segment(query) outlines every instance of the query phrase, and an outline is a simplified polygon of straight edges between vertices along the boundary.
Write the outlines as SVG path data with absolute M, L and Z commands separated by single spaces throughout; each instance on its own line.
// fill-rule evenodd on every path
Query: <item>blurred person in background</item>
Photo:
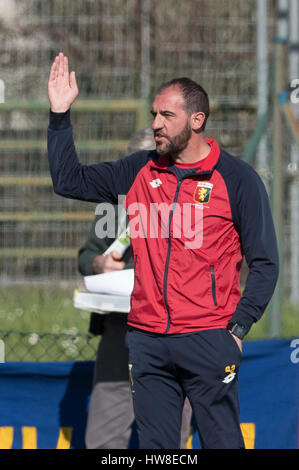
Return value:
M 89 330 L 91 334 L 101 336 L 98 346 L 94 370 L 93 385 L 90 401 L 85 439 L 86 447 L 90 449 L 124 449 L 129 448 L 134 416 L 128 369 L 129 356 L 125 341 L 127 318 L 126 313 L 111 313 L 104 314 L 91 313 Z M 107 254 L 103 254 L 114 242 L 114 238 L 99 238 L 96 234 L 96 225 L 102 216 L 96 216 L 91 226 L 88 239 L 80 249 L 78 255 L 78 268 L 81 275 L 86 276 L 133 268 L 132 256 L 130 246 L 123 255 L 114 250 Z M 152 130 L 148 128 L 142 130 L 131 139 L 128 148 L 128 154 L 139 150 L 154 149 L 155 143 Z M 186 448 L 187 441 L 189 436 L 192 410 L 189 402 L 186 398 L 182 420 L 181 439 L 181 448 Z M 115 227 L 119 227 L 118 211 L 115 206 L 115 221 L 111 221 Z

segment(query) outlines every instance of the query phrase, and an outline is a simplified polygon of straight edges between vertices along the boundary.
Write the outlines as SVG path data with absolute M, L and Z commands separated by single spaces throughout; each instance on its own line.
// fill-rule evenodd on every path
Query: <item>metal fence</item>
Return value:
M 288 68 L 296 42 L 294 16 L 286 11 L 287 5 L 295 5 L 294 0 L 250 0 L 246 2 L 235 0 L 163 0 L 59 0 L 1 0 L 0 5 L 0 259 L 0 279 L 3 285 L 19 282 L 51 282 L 64 281 L 75 283 L 81 279 L 76 266 L 78 248 L 85 242 L 94 214 L 95 205 L 61 198 L 53 193 L 49 173 L 45 143 L 48 120 L 47 82 L 50 64 L 60 49 L 69 56 L 70 66 L 75 70 L 80 90 L 79 98 L 72 110 L 72 119 L 77 147 L 83 164 L 116 159 L 125 155 L 128 142 L 137 130 L 150 124 L 148 108 L 159 84 L 175 76 L 189 76 L 203 85 L 211 97 L 212 111 L 206 132 L 209 136 L 217 139 L 221 146 L 237 156 L 241 156 L 256 129 L 262 106 L 268 104 L 267 135 L 250 162 L 259 171 L 270 190 L 276 170 L 273 163 L 275 128 L 272 117 L 273 108 L 275 43 L 272 39 L 277 32 L 277 18 L 289 16 L 291 20 L 290 45 L 286 45 L 283 70 L 285 90 L 289 84 Z M 294 140 L 284 120 L 280 125 L 283 133 L 282 192 L 284 210 L 282 219 L 284 296 L 286 301 L 298 302 L 299 283 L 298 202 L 298 151 L 294 150 Z M 264 90 L 259 75 L 261 69 L 267 72 L 264 76 Z M 259 48 L 259 40 L 266 34 L 263 48 Z M 260 7 L 266 6 L 262 20 Z
M 183 1 L 165 0 L 161 15 L 161 4 L 156 0 L 71 0 L 42 2 L 37 0 L 2 1 L 0 7 L 2 18 L 0 25 L 0 52 L 1 78 L 5 85 L 5 103 L 0 106 L 0 194 L 0 278 L 6 282 L 41 280 L 55 281 L 60 279 L 73 281 L 78 278 L 76 258 L 78 249 L 85 240 L 94 211 L 94 205 L 82 202 L 67 200 L 53 194 L 51 186 L 44 142 L 48 120 L 47 81 L 50 64 L 58 51 L 63 50 L 69 57 L 71 68 L 75 68 L 80 90 L 80 100 L 74 109 L 72 119 L 81 161 L 87 163 L 118 158 L 126 153 L 126 144 L 136 130 L 146 125 L 146 118 L 138 119 L 138 114 L 127 105 L 120 113 L 117 107 L 95 108 L 95 100 L 100 103 L 109 103 L 113 100 L 143 100 L 149 104 L 159 83 L 174 76 L 189 76 L 203 84 L 211 96 L 213 112 L 208 127 L 209 135 L 218 139 L 221 145 L 237 155 L 241 154 L 256 124 L 256 1 L 242 2 L 235 0 L 189 0 Z M 273 29 L 275 12 L 274 1 L 269 1 L 269 36 Z
M 1 346 L 1 353 L 0 362 L 41 362 L 64 361 L 95 361 L 99 338 L 91 335 L 77 332 L 71 332 L 63 334 L 27 332 L 27 333 L 14 330 L 5 331 L 0 330 Z

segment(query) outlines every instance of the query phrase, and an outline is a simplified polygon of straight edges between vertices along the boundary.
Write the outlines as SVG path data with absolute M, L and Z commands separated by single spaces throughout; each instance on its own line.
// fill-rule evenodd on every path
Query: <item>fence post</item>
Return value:
M 3 340 L 0 340 L 0 363 L 4 363 L 5 361 L 5 344 Z
M 274 128 L 273 147 L 273 171 L 272 194 L 273 216 L 276 232 L 280 263 L 280 272 L 275 291 L 270 306 L 270 315 L 269 334 L 270 338 L 281 337 L 281 325 L 283 301 L 283 271 L 284 267 L 283 258 L 283 220 L 282 205 L 284 177 L 283 166 L 283 126 L 281 110 L 280 95 L 284 88 L 284 63 L 285 47 L 287 40 L 287 21 L 288 15 L 287 8 L 288 2 L 284 0 L 280 0 L 277 25 L 277 36 L 274 37 L 274 66 L 274 92 L 273 97 L 274 101 L 273 108 L 274 121 L 273 124 Z
M 0 81 L 0 103 L 4 103 L 5 101 L 5 84 L 3 80 L 1 78 Z

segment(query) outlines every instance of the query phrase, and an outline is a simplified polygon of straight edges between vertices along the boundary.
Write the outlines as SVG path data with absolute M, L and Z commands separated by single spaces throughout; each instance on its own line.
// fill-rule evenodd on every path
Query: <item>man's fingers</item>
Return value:
M 123 262 L 118 262 L 114 261 L 114 262 L 107 263 L 105 267 L 103 272 L 112 272 L 120 270 L 123 270 L 125 266 L 125 263 Z
M 121 260 L 123 255 L 118 252 L 118 251 L 115 250 L 110 253 L 110 254 L 113 259 L 117 261 Z
M 125 267 L 125 262 L 121 261 L 122 255 L 115 251 L 109 253 L 109 254 L 105 256 L 104 267 L 103 273 L 104 272 L 110 272 L 119 270 L 123 270 Z
M 69 65 L 67 56 L 60 52 L 54 61 L 50 70 L 50 74 L 48 84 L 48 94 L 51 105 L 52 112 L 65 112 L 72 104 L 79 92 L 78 89 L 74 72 L 69 75 Z
M 55 81 L 57 77 L 57 58 L 56 56 L 55 60 L 54 60 L 50 70 L 49 80 L 51 81 Z
M 73 70 L 70 74 L 70 87 L 75 90 L 78 90 L 78 87 L 76 79 L 75 73 Z
M 65 55 L 64 57 L 63 66 L 64 77 L 65 75 L 66 79 L 69 79 L 69 70 L 68 59 Z
M 52 82 L 58 78 L 58 77 L 62 77 L 68 82 L 69 82 L 71 88 L 77 89 L 78 88 L 74 71 L 69 74 L 69 67 L 68 58 L 69 57 L 65 56 L 61 51 L 58 56 L 57 55 L 51 67 L 50 71 L 49 80 Z
M 59 57 L 58 70 L 58 74 L 59 76 L 63 76 L 64 74 L 64 57 L 63 53 L 59 53 Z
M 49 79 L 50 82 L 55 82 L 56 78 L 56 72 L 54 64 L 53 64 L 50 70 Z

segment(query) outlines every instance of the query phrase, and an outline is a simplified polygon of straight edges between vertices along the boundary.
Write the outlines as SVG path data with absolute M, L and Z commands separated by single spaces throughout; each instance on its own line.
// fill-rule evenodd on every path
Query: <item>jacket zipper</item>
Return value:
M 174 209 L 172 208 L 169 216 L 168 225 L 168 249 L 166 259 L 164 274 L 163 284 L 164 296 L 164 300 L 168 316 L 167 326 L 164 335 L 169 331 L 171 321 L 168 302 L 167 299 L 167 286 L 168 272 L 170 255 L 171 249 L 170 226 L 172 221 Z M 173 206 L 177 201 L 180 187 L 185 177 L 181 178 L 178 182 L 173 202 Z M 210 176 L 212 173 L 212 171 L 208 171 L 204 172 L 196 173 L 196 176 Z M 188 175 L 187 178 L 193 175 Z M 167 172 L 167 170 L 161 170 Z
M 216 292 L 216 286 L 215 275 L 215 271 L 214 266 L 210 266 L 210 270 L 212 283 L 212 294 L 215 307 L 216 306 L 218 305 L 217 301 Z
M 164 300 L 168 316 L 167 326 L 165 331 L 164 334 L 165 334 L 169 331 L 171 321 L 168 302 L 167 297 L 167 288 L 168 272 L 169 264 L 171 249 L 171 245 L 170 228 L 173 217 L 174 209 L 173 205 L 174 206 L 175 205 L 177 201 L 180 188 L 181 185 L 183 180 L 181 179 L 182 180 L 178 180 L 178 182 L 173 202 L 172 208 L 169 215 L 168 226 L 167 228 L 168 232 L 168 249 L 166 259 L 164 274 L 163 286 L 164 294 Z

